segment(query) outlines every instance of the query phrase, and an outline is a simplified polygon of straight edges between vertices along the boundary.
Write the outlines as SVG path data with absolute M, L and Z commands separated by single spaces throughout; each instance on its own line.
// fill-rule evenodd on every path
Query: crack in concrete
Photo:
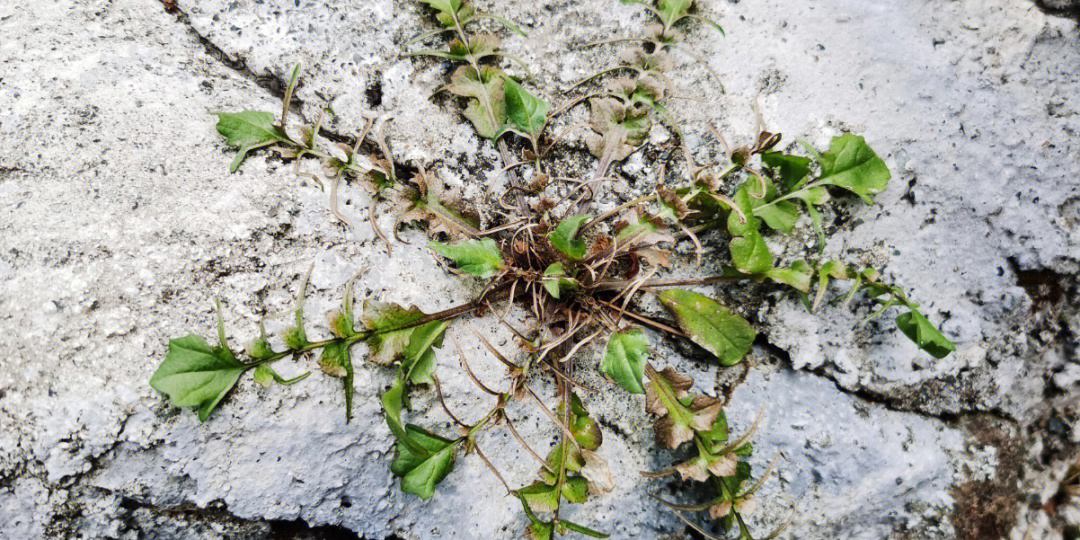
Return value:
M 207 55 L 265 90 L 278 99 L 283 99 L 288 85 L 285 79 L 269 72 L 260 74 L 251 69 L 244 58 L 233 58 L 208 37 L 200 33 L 191 22 L 189 15 L 178 7 L 175 3 L 162 0 L 166 7 L 166 11 L 175 16 L 176 20 L 202 45 Z M 336 132 L 324 125 L 320 125 L 318 135 L 330 141 L 352 147 L 356 140 Z M 304 102 L 295 93 L 290 97 L 289 111 L 302 119 L 302 123 L 307 125 L 311 124 L 303 113 Z M 393 164 L 399 178 L 408 177 L 416 172 L 416 168 L 410 165 L 393 159 Z M 364 139 L 359 147 L 367 154 L 382 155 L 383 149 L 376 143 Z M 378 91 L 380 102 L 382 92 L 380 87 Z M 297 86 L 302 86 L 302 80 Z
M 241 526 L 252 526 L 266 529 L 264 539 L 285 539 L 302 538 L 310 540 L 367 540 L 367 538 L 343 526 L 337 525 L 312 525 L 302 519 L 285 520 L 275 519 L 254 519 L 238 516 L 229 511 L 228 506 L 219 500 L 202 507 L 189 503 L 167 506 L 162 506 L 139 498 L 101 488 L 94 488 L 121 498 L 120 507 L 131 513 L 141 509 L 165 518 L 216 523 L 229 523 Z M 395 535 L 390 535 L 382 540 L 402 540 Z
M 1019 427 L 1019 421 L 998 408 L 983 409 L 975 408 L 960 408 L 956 411 L 948 411 L 932 412 L 921 409 L 904 399 L 871 389 L 863 387 L 857 388 L 849 388 L 843 385 L 835 375 L 829 372 L 827 366 L 822 366 L 812 369 L 803 369 L 797 370 L 824 378 L 833 383 L 838 390 L 844 393 L 883 407 L 890 411 L 913 414 L 937 420 L 951 425 L 955 425 L 964 418 L 972 416 L 988 416 Z M 773 344 L 767 338 L 760 340 L 762 346 L 779 359 L 791 369 L 795 369 L 787 351 Z
M 191 22 L 189 15 L 174 4 L 166 4 L 166 11 L 174 15 L 177 21 L 186 28 L 189 33 L 202 45 L 209 56 L 223 65 L 247 78 L 279 99 L 283 98 L 287 85 L 284 79 L 268 72 L 260 75 L 248 67 L 245 58 L 233 58 L 220 47 L 198 31 Z M 294 97 L 290 108 L 298 111 L 302 101 Z

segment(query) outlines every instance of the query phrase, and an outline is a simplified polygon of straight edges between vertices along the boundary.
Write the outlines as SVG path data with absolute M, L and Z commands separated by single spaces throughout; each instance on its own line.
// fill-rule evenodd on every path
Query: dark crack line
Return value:
M 246 59 L 232 56 L 217 45 L 209 38 L 198 31 L 191 22 L 188 14 L 177 7 L 170 12 L 203 47 L 207 55 L 224 66 L 253 82 L 257 86 L 265 90 L 278 99 L 284 99 L 285 91 L 288 85 L 285 79 L 268 71 L 261 74 L 256 72 L 247 65 Z M 355 140 L 334 131 L 324 125 L 320 127 L 319 135 L 333 142 L 351 145 Z M 303 119 L 303 123 L 310 124 L 302 111 L 305 102 L 294 93 L 291 98 L 289 110 Z M 360 146 L 370 153 L 377 153 L 381 151 L 375 144 L 366 141 Z M 411 170 L 408 166 L 395 161 L 395 165 L 405 170 Z M 302 80 L 298 86 L 304 86 Z
M 174 5 L 170 12 L 204 48 L 209 56 L 223 65 L 252 81 L 258 86 L 266 90 L 279 99 L 283 99 L 287 85 L 284 79 L 268 72 L 261 74 L 257 73 L 247 66 L 246 59 L 238 57 L 234 58 L 197 30 L 191 22 L 189 15 Z M 291 108 L 299 111 L 302 101 L 294 97 Z
M 975 416 L 988 416 L 1010 424 L 1019 427 L 1019 422 L 1003 411 L 997 408 L 987 409 L 961 408 L 957 411 L 944 411 L 933 413 L 905 403 L 901 399 L 867 388 L 849 388 L 844 386 L 835 375 L 824 366 L 811 369 L 795 369 L 788 352 L 765 339 L 760 339 L 760 344 L 772 354 L 778 358 L 790 369 L 819 376 L 832 382 L 839 391 L 894 412 L 914 414 L 927 418 L 934 419 L 952 425 L 956 425 L 965 418 Z
M 278 99 L 283 99 L 287 85 L 285 79 L 267 71 L 261 75 L 251 69 L 244 58 L 231 56 L 207 37 L 199 32 L 191 22 L 189 15 L 173 4 L 166 4 L 166 11 L 174 15 L 176 19 L 203 47 L 208 56 L 271 94 Z M 335 143 L 352 146 L 355 140 L 332 130 L 324 125 L 320 125 L 319 136 Z M 294 93 L 291 98 L 289 110 L 302 120 L 305 125 L 311 124 L 303 113 L 304 102 Z M 382 155 L 382 150 L 376 143 L 366 140 L 359 146 L 363 152 L 373 155 Z M 402 178 L 415 172 L 415 168 L 408 164 L 394 160 L 394 167 Z M 302 82 L 297 86 L 303 86 Z

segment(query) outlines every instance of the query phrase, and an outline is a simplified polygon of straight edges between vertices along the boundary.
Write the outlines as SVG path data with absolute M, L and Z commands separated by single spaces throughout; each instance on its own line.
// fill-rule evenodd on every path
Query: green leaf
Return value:
M 230 166 L 230 172 L 235 172 L 243 161 L 249 151 L 255 149 L 279 142 L 291 142 L 287 135 L 278 127 L 274 125 L 275 117 L 273 113 L 261 111 L 244 111 L 239 113 L 216 113 L 218 120 L 216 128 L 219 133 L 226 138 L 226 145 L 239 147 L 238 153 Z
M 323 372 L 331 376 L 341 378 L 347 376 L 346 363 L 352 363 L 349 357 L 348 348 L 343 346 L 341 342 L 332 342 L 323 348 L 318 361 L 320 367 Z
M 949 340 L 920 312 L 913 308 L 909 312 L 899 315 L 896 319 L 896 323 L 902 332 L 922 349 L 939 359 L 947 356 L 956 349 L 955 345 Z
M 799 214 L 798 209 L 794 203 L 784 200 L 769 205 L 759 206 L 754 209 L 754 214 L 759 217 L 772 229 L 781 231 L 787 234 L 791 233 L 797 220 Z
M 748 443 L 744 444 L 733 451 L 734 454 L 743 457 L 747 457 L 751 456 L 753 452 L 753 448 L 752 443 Z
M 569 521 L 562 519 L 560 519 L 558 523 L 561 528 L 569 529 L 571 531 L 587 536 L 595 538 L 608 538 L 607 534 L 595 530 Z M 560 532 L 565 534 L 565 530 Z
M 649 354 L 647 337 L 641 329 L 634 329 L 612 334 L 605 349 L 604 357 L 599 370 L 609 376 L 625 390 L 634 394 L 644 394 L 645 390 L 641 382 L 645 364 Z
M 739 363 L 749 350 L 756 336 L 756 332 L 746 320 L 734 314 L 710 298 L 694 292 L 676 289 L 671 289 L 659 293 L 660 299 L 668 310 L 674 315 L 679 326 L 691 340 L 716 356 L 722 365 L 729 366 Z
M 515 493 L 532 509 L 543 512 L 554 512 L 559 505 L 559 490 L 557 484 L 548 484 L 542 481 L 537 481 L 530 485 L 520 489 Z M 586 500 L 588 492 L 588 483 L 584 477 L 577 475 L 567 475 L 561 490 L 562 497 L 573 503 L 580 503 Z
M 413 444 L 408 444 L 399 437 L 398 446 L 399 455 L 391 465 L 391 471 L 396 475 L 402 477 L 401 484 L 402 491 L 414 494 L 425 500 L 430 499 L 434 492 L 435 485 L 442 481 L 452 468 L 455 453 L 461 442 L 442 438 L 414 425 L 407 425 L 405 429 L 405 438 Z M 423 451 L 416 451 L 417 447 Z
M 253 340 L 248 346 L 246 350 L 248 355 L 257 360 L 265 360 L 273 357 L 275 353 L 270 346 L 267 340 L 264 337 Z
M 433 382 L 431 376 L 435 367 L 435 357 L 434 348 L 441 347 L 445 331 L 449 323 L 445 321 L 433 321 L 412 330 L 408 345 L 404 350 L 401 368 L 404 377 L 410 382 L 416 384 L 429 384 Z
M 526 537 L 530 540 L 549 540 L 553 539 L 554 527 L 551 522 L 542 521 L 534 516 L 530 518 L 530 523 L 527 528 L 527 532 Z
M 681 18 L 686 15 L 694 0 L 660 0 L 657 6 L 658 10 L 663 14 L 665 26 L 669 26 Z
M 586 501 L 588 493 L 588 482 L 583 476 L 573 475 L 567 475 L 562 491 L 563 497 L 568 501 L 574 503 L 582 503 Z
M 149 383 L 154 389 L 167 395 L 172 403 L 179 407 L 197 407 L 199 420 L 205 421 L 221 400 L 235 385 L 241 374 L 250 367 L 238 361 L 230 350 L 223 347 L 210 347 L 202 337 L 193 334 L 169 341 L 169 351 L 165 359 L 152 376 Z
M 809 206 L 820 206 L 829 200 L 829 195 L 827 190 L 823 187 L 818 186 L 800 190 L 792 193 L 790 197 L 799 199 L 803 201 Z
M 575 440 L 582 449 L 587 450 L 596 450 L 602 443 L 602 433 L 597 423 L 589 415 L 577 394 L 571 393 L 571 416 L 569 429 Z M 561 417 L 562 412 L 562 408 L 560 404 L 559 412 Z
M 274 381 L 274 371 L 266 364 L 260 364 L 255 369 L 253 376 L 256 383 L 264 387 L 269 387 Z
M 295 326 L 287 329 L 284 334 L 284 340 L 289 349 L 296 351 L 306 348 L 311 343 L 307 340 L 305 331 L 302 326 Z
M 390 431 L 400 443 L 408 446 L 411 452 L 417 455 L 425 455 L 426 449 L 421 445 L 409 437 L 402 420 L 402 410 L 404 399 L 405 382 L 403 378 L 397 377 L 390 389 L 381 395 L 380 399 L 384 409 L 384 417 Z
M 748 229 L 743 235 L 733 238 L 730 243 L 730 250 L 734 266 L 741 272 L 748 274 L 762 274 L 773 268 L 773 258 L 763 237 L 758 230 Z
M 777 267 L 770 270 L 766 273 L 766 276 L 776 282 L 788 285 L 804 293 L 809 292 L 813 275 L 813 271 L 807 263 L 801 259 L 793 263 L 790 268 L 783 268 Z
M 727 224 L 728 230 L 734 236 L 729 245 L 734 265 L 740 272 L 750 274 L 763 274 L 773 267 L 774 260 L 760 232 L 761 220 L 754 216 L 755 199 L 749 195 L 750 186 L 744 182 L 735 193 L 734 202 L 742 211 L 742 215 L 734 211 L 729 213 Z
M 812 161 L 810 158 L 786 154 L 779 152 L 766 152 L 761 155 L 762 162 L 768 167 L 778 170 L 781 184 L 784 192 L 786 193 L 791 191 L 801 184 L 802 180 L 808 176 L 811 170 L 810 165 Z
M 523 509 L 530 523 L 527 528 L 526 537 L 530 540 L 551 540 L 554 529 L 552 523 L 541 520 L 533 511 L 529 505 L 525 497 L 518 492 L 514 492 L 522 504 Z
M 584 222 L 590 219 L 585 215 L 577 215 L 564 219 L 556 228 L 556 229 L 548 234 L 548 238 L 551 244 L 570 259 L 576 261 L 581 260 L 585 255 L 587 250 L 586 245 L 584 240 L 576 237 L 578 231 Z
M 867 203 L 873 203 L 873 195 L 881 192 L 886 188 L 891 175 L 886 164 L 866 143 L 863 137 L 847 134 L 832 138 L 829 151 L 820 155 L 821 175 L 819 182 L 843 188 L 857 194 Z
M 285 379 L 278 374 L 267 364 L 260 364 L 255 368 L 254 375 L 255 382 L 265 387 L 269 387 L 272 383 L 276 382 L 284 386 L 292 385 L 305 379 L 310 375 L 310 371 L 304 373 L 296 377 L 289 379 Z
M 574 279 L 566 277 L 565 266 L 561 263 L 552 263 L 544 272 L 544 278 L 541 283 L 547 292 L 555 299 L 559 299 L 564 292 L 571 292 L 575 290 L 579 287 L 578 281 Z
M 550 485 L 541 481 L 537 481 L 532 484 L 517 490 L 516 494 L 523 499 L 526 504 L 532 509 L 543 512 L 553 512 L 558 506 L 559 500 L 559 496 L 555 485 Z
M 532 95 L 511 78 L 505 76 L 505 87 L 506 109 L 508 119 L 516 128 L 534 138 L 538 136 L 546 121 L 546 117 L 550 104 Z
M 349 343 L 343 341 L 334 341 L 324 347 L 319 360 L 320 367 L 325 372 L 333 376 L 342 378 L 343 389 L 345 394 L 345 412 L 347 424 L 351 419 L 352 400 L 354 395 L 353 370 Z
M 711 26 L 716 30 L 720 32 L 721 35 L 726 37 L 726 33 L 723 27 L 718 23 L 708 18 L 703 16 L 698 15 L 696 16 L 691 16 Z
M 469 240 L 453 246 L 436 241 L 429 242 L 429 247 L 441 255 L 453 261 L 458 269 L 466 273 L 485 279 L 490 278 L 505 266 L 504 260 L 494 240 L 490 238 L 484 238 L 480 240 Z
M 300 351 L 307 348 L 311 343 L 307 339 L 304 322 L 304 306 L 306 298 L 306 292 L 313 266 L 311 266 L 305 274 L 300 284 L 297 301 L 297 307 L 294 313 L 295 325 L 285 331 L 284 340 L 289 349 L 296 351 Z
M 341 309 L 331 312 L 328 317 L 331 332 L 338 338 L 349 338 L 356 335 L 355 326 L 355 319 L 353 311 L 352 282 L 351 280 L 346 288 L 346 292 Z
M 427 4 L 431 7 L 444 14 L 451 16 L 457 12 L 460 8 L 462 3 L 461 0 L 419 0 L 423 3 Z
M 372 353 L 370 359 L 380 365 L 387 366 L 392 364 L 398 355 L 402 353 L 408 344 L 414 328 L 401 328 L 415 323 L 424 318 L 425 314 L 415 307 L 406 309 L 396 304 L 388 303 L 371 303 L 365 302 L 363 319 L 365 324 L 374 334 L 367 340 Z
M 814 229 L 818 238 L 818 252 L 820 253 L 824 250 L 826 242 L 826 238 L 823 226 L 823 220 L 820 212 L 811 204 L 807 204 L 807 213 L 811 220 Z
M 549 452 L 545 460 L 546 463 L 551 470 L 556 471 L 560 470 L 564 465 L 566 470 L 572 472 L 580 472 L 585 465 L 584 458 L 578 450 L 570 443 L 559 442 Z M 541 476 L 546 483 L 553 484 L 557 481 L 557 476 L 545 470 L 541 470 Z M 566 449 L 570 450 L 564 458 L 563 453 Z

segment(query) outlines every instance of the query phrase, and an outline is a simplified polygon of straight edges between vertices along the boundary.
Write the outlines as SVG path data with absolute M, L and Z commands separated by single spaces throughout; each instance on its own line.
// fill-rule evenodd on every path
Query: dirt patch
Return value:
M 1026 269 L 1020 268 L 1018 262 L 1010 257 L 1009 262 L 1016 276 L 1016 283 L 1025 290 L 1032 301 L 1032 309 L 1038 311 L 1046 307 L 1053 306 L 1062 300 L 1066 289 L 1065 284 L 1068 277 L 1046 268 Z
M 1050 14 L 1068 17 L 1080 20 L 1080 0 L 1036 0 L 1035 3 L 1040 9 Z
M 1021 501 L 1018 485 L 1022 459 L 1022 445 L 1012 424 L 987 416 L 972 416 L 962 421 L 962 426 L 972 443 L 985 446 L 991 446 L 997 449 L 997 463 L 993 479 L 974 481 L 959 484 L 953 488 L 952 494 L 956 502 L 952 517 L 952 523 L 960 540 L 988 540 L 1002 538 L 1012 529 L 1016 519 L 1016 511 Z

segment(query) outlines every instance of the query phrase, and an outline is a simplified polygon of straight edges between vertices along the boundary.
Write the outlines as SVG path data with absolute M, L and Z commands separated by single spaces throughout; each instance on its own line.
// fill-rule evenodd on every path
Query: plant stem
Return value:
M 622 204 L 611 210 L 591 220 L 583 225 L 579 230 L 579 235 L 593 226 L 623 211 L 639 204 L 647 202 L 654 199 L 657 196 L 654 194 L 651 194 L 639 197 Z
M 619 306 L 596 298 L 596 302 L 618 312 L 622 315 L 630 318 L 659 330 L 667 332 L 685 338 L 689 336 L 679 330 L 639 314 L 625 310 Z

